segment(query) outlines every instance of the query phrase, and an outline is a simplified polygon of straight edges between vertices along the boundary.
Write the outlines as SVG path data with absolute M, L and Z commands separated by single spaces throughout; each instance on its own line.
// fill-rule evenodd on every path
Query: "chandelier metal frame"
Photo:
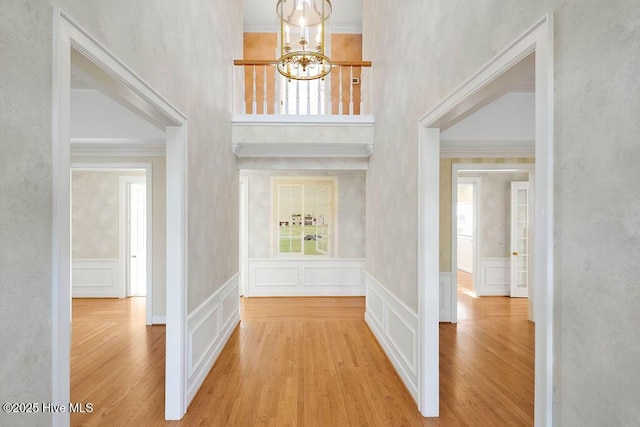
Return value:
M 281 55 L 277 62 L 277 68 L 279 73 L 290 80 L 311 80 L 323 78 L 331 72 L 332 66 L 330 59 L 325 53 L 326 21 L 332 12 L 332 5 L 330 0 L 278 0 L 276 8 L 280 21 L 280 37 Z M 292 50 L 291 35 L 292 31 L 299 34 L 297 50 Z M 309 50 L 311 34 L 315 35 L 315 50 Z

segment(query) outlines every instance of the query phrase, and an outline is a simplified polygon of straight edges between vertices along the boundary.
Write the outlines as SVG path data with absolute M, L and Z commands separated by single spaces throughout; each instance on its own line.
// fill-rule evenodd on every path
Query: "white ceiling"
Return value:
M 462 115 L 459 120 L 442 130 L 441 137 L 442 150 L 533 150 L 535 143 L 535 56 L 531 54 L 493 82 L 490 90 L 492 95 Z
M 512 148 L 533 148 L 535 137 L 535 92 L 509 92 L 466 117 L 446 130 L 441 135 L 442 144 L 446 147 L 454 145 L 456 142 L 469 141 L 481 148 L 508 148 L 503 145 L 508 142 Z
M 267 32 L 276 31 L 278 24 L 276 9 L 277 0 L 244 0 L 244 32 Z M 332 14 L 329 21 L 331 26 L 331 31 L 335 33 L 362 33 L 362 0 L 332 0 Z
M 164 132 L 105 95 L 98 90 L 86 88 L 78 89 L 77 86 L 71 90 L 71 124 L 70 135 L 72 139 L 142 139 L 163 140 L 165 136 Z

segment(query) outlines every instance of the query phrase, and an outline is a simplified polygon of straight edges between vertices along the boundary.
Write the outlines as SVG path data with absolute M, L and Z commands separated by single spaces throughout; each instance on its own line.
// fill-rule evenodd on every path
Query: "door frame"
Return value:
M 136 176 L 135 178 L 143 178 L 146 185 L 146 206 L 147 212 L 146 217 L 146 231 L 147 235 L 146 240 L 146 254 L 147 258 L 146 263 L 147 274 L 146 283 L 146 308 L 145 321 L 147 325 L 152 325 L 153 321 L 152 313 L 153 301 L 153 228 L 152 222 L 153 214 L 152 204 L 153 198 L 153 182 L 152 163 L 148 162 L 125 162 L 121 163 L 107 162 L 73 162 L 69 164 L 72 171 L 107 171 L 112 172 L 117 171 L 128 172 L 134 170 L 145 171 L 145 176 Z M 120 286 L 119 293 L 121 297 L 127 295 L 127 284 L 126 280 L 127 274 L 126 243 L 127 235 L 124 223 L 127 214 L 125 212 L 127 202 L 123 199 L 124 195 L 122 189 L 122 178 L 134 178 L 121 176 L 119 186 L 119 257 L 120 269 L 119 273 L 120 281 Z
M 509 245 L 510 273 L 511 277 L 510 286 L 510 296 L 514 297 L 514 291 L 517 287 L 516 283 L 517 269 L 513 267 L 517 265 L 517 260 L 514 260 L 514 251 L 519 251 L 516 238 L 517 218 L 517 209 L 514 209 L 514 202 L 517 197 L 514 197 L 514 188 L 522 186 L 526 188 L 527 194 L 527 237 L 531 234 L 531 230 L 535 230 L 535 225 L 532 219 L 535 220 L 532 215 L 531 196 L 533 194 L 532 189 L 531 176 L 529 176 L 527 181 L 512 181 L 510 187 L 510 211 L 509 215 L 510 221 L 510 238 Z M 529 239 L 527 250 L 527 270 L 528 274 L 527 283 L 527 299 L 529 299 L 532 267 L 535 261 L 533 256 L 535 253 L 535 239 Z M 529 320 L 533 316 L 529 311 Z M 528 303 L 529 309 L 532 307 Z M 524 296 L 515 296 L 519 298 Z
M 139 114 L 166 130 L 167 204 L 167 312 L 166 341 L 165 419 L 181 419 L 186 410 L 186 350 L 187 214 L 187 117 L 178 110 L 58 7 L 53 7 L 52 83 L 52 155 L 53 159 L 52 312 L 52 402 L 59 405 L 69 404 L 70 398 L 71 295 L 70 290 L 71 271 L 70 236 L 70 87 L 72 50 L 97 68 L 120 93 L 123 102 Z M 53 426 L 69 425 L 69 412 L 53 414 Z
M 511 171 L 515 173 L 528 173 L 528 179 L 532 188 L 534 187 L 533 182 L 535 167 L 535 163 L 452 163 L 452 204 L 451 227 L 452 231 L 451 256 L 452 283 L 454 287 L 457 282 L 457 239 L 454 241 L 454 233 L 457 229 L 457 217 L 454 210 L 455 204 L 457 201 L 457 192 L 453 190 L 461 179 L 466 179 L 468 178 L 457 177 L 458 173 L 473 172 L 486 173 L 488 172 Z M 480 247 L 481 237 L 476 235 L 474 258 L 473 264 L 474 272 L 473 276 L 474 290 L 477 295 L 477 279 L 480 273 L 480 255 L 477 249 Z M 457 292 L 452 292 L 452 323 L 457 322 Z M 529 317 L 533 318 L 533 307 L 529 304 Z M 478 219 L 481 215 L 479 204 L 476 211 Z M 492 156 L 488 153 L 486 157 Z M 478 186 L 478 190 L 482 187 Z
M 480 246 L 479 241 L 481 237 L 478 232 L 478 222 L 480 215 L 480 206 L 478 202 L 478 196 L 481 192 L 482 182 L 480 177 L 465 177 L 461 178 L 457 177 L 457 173 L 453 172 L 452 180 L 451 211 L 451 263 L 452 277 L 451 282 L 452 286 L 451 305 L 451 323 L 457 323 L 457 294 L 456 290 L 457 284 L 458 257 L 457 236 L 457 213 L 458 193 L 457 188 L 459 184 L 470 184 L 473 188 L 473 237 L 472 248 L 473 252 L 472 271 L 472 286 L 474 294 L 477 294 L 477 279 L 479 271 L 479 258 L 478 249 Z
M 150 265 L 149 259 L 150 251 L 149 245 L 150 241 L 148 232 L 150 232 L 149 221 L 152 216 L 149 215 L 150 202 L 149 189 L 146 177 L 134 176 L 119 176 L 119 226 L 120 258 L 122 267 L 123 279 L 122 293 L 123 297 L 129 297 L 131 292 L 131 201 L 130 184 L 137 183 L 145 183 L 146 215 L 145 223 L 146 235 L 146 246 L 145 250 L 146 261 L 145 265 L 146 273 L 146 279 L 145 284 L 147 299 L 146 301 L 147 309 L 149 308 L 149 300 L 148 295 L 150 284 L 148 276 Z M 151 325 L 151 317 L 147 312 L 147 325 Z
M 547 14 L 500 52 L 420 119 L 418 129 L 418 322 L 419 336 L 419 409 L 424 416 L 436 418 L 439 414 L 439 215 L 440 128 L 445 128 L 467 111 L 487 98 L 491 83 L 526 57 L 535 52 L 535 70 L 536 128 L 535 153 L 536 157 L 535 230 L 536 255 L 534 286 L 536 320 L 535 337 L 535 382 L 534 421 L 536 426 L 548 426 L 552 425 L 553 371 L 553 190 L 553 74 L 554 70 L 553 45 L 553 14 Z

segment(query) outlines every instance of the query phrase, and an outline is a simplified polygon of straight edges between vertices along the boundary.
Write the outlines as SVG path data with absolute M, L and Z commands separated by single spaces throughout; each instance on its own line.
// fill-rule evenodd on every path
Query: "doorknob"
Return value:
M 518 252 L 516 250 L 515 252 L 514 250 L 513 255 L 518 256 Z

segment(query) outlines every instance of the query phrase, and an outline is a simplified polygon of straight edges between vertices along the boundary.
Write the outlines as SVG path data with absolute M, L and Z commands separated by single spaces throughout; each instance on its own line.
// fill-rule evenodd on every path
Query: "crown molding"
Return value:
M 440 158 L 535 158 L 535 151 L 532 149 L 507 149 L 497 148 L 493 149 L 481 148 L 474 149 L 470 148 L 441 148 L 440 153 Z
M 132 138 L 71 138 L 70 143 L 71 156 L 108 156 L 131 157 L 164 157 L 166 154 L 166 144 L 164 139 Z
M 249 142 L 237 143 L 232 145 L 232 149 L 235 155 L 240 158 L 248 157 L 252 158 L 256 157 L 261 158 L 368 158 L 373 152 L 373 143 L 297 143 L 287 142 L 269 143 L 257 142 L 258 143 Z

